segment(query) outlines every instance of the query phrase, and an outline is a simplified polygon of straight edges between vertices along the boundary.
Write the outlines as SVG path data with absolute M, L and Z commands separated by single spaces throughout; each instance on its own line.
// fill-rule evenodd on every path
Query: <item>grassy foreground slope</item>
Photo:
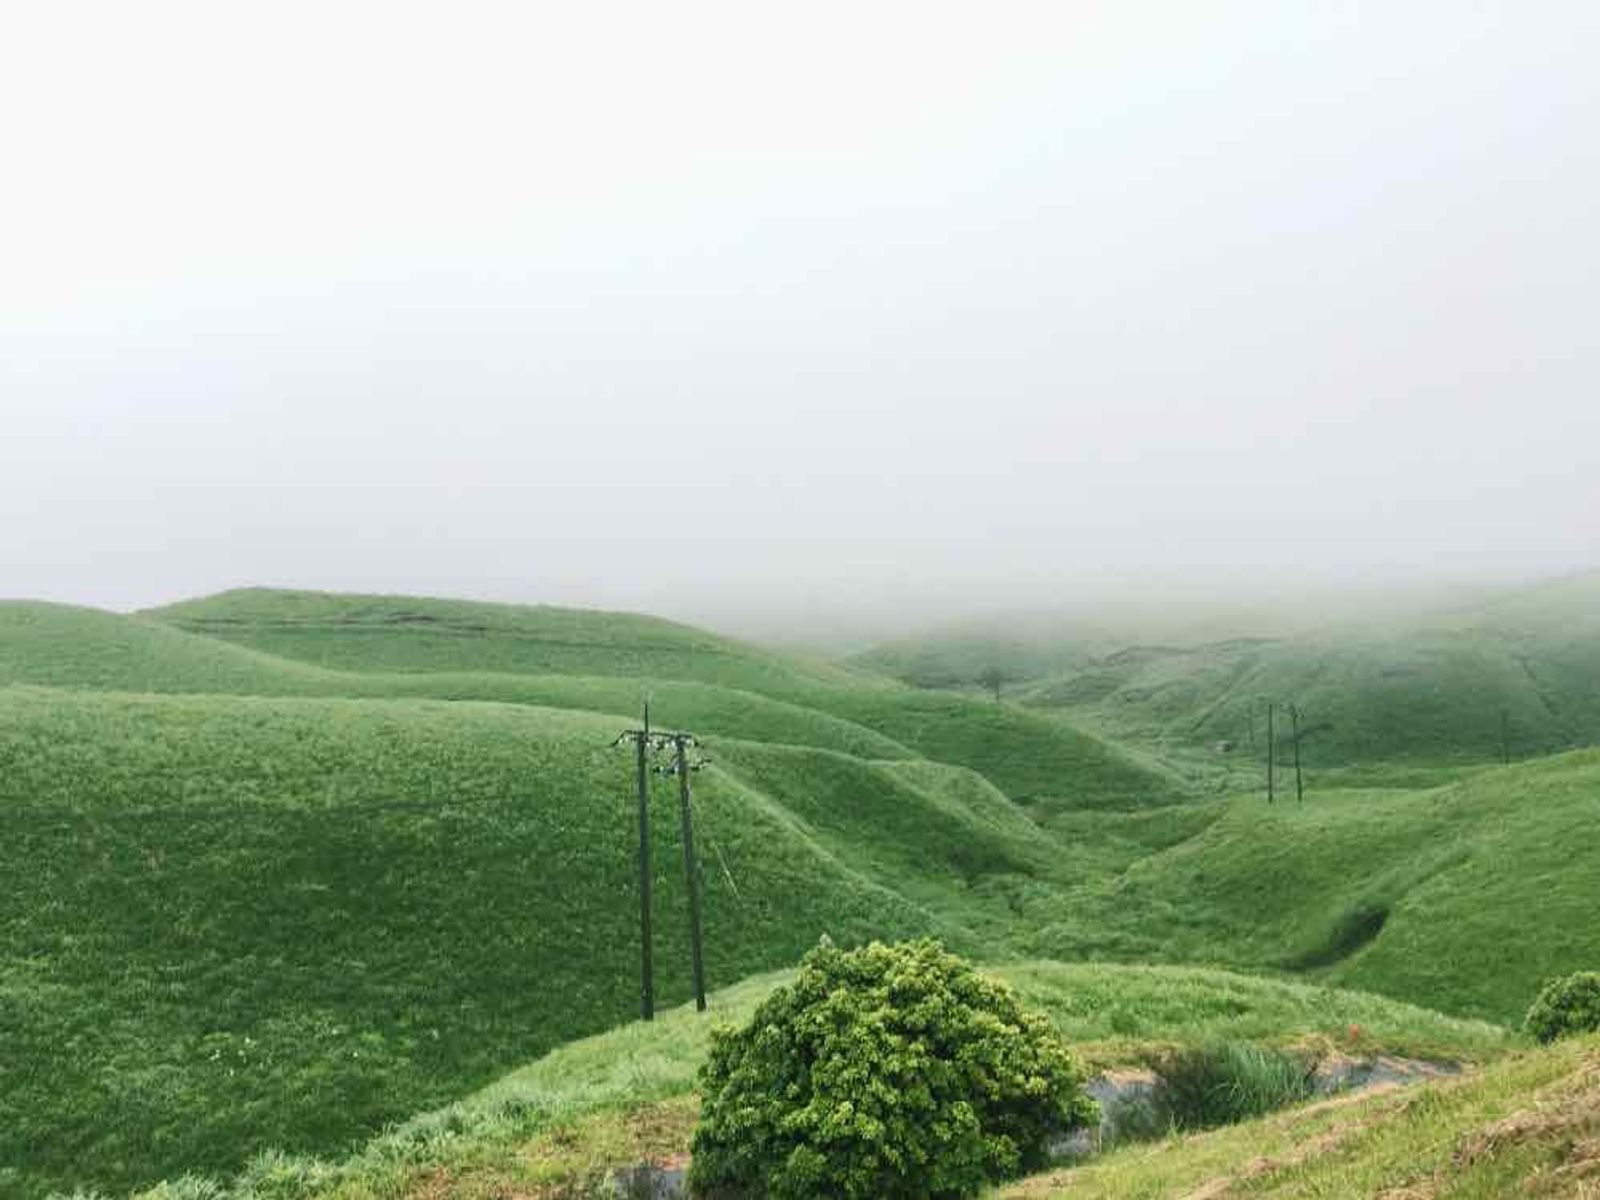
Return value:
M 451 1194 L 472 1197 L 538 1194 L 539 1186 L 581 1182 L 572 1176 L 590 1166 L 622 1166 L 651 1151 L 671 1153 L 686 1151 L 693 1114 L 692 1088 L 715 1021 L 745 1021 L 758 1003 L 789 976 L 777 974 L 750 979 L 713 996 L 710 1017 L 686 1007 L 569 1044 L 509 1074 L 464 1100 L 416 1118 L 370 1141 L 359 1153 L 341 1161 L 269 1154 L 209 1195 L 252 1200 L 272 1194 L 344 1199 Z M 1096 1067 L 1130 1063 L 1150 1044 L 1194 1044 L 1214 1036 L 1285 1043 L 1314 1038 L 1341 1039 L 1352 1024 L 1362 1027 L 1364 1048 L 1475 1059 L 1499 1054 L 1508 1043 L 1504 1031 L 1364 994 L 1201 969 L 1068 964 L 1032 961 L 992 968 L 1050 1018 L 1084 1058 Z
M 472 602 L 249 589 L 172 605 L 146 614 L 154 621 L 305 664 L 387 674 L 382 687 L 394 687 L 394 674 L 427 675 L 493 672 L 504 678 L 528 675 L 605 675 L 620 680 L 687 680 L 736 688 L 864 727 L 921 756 L 978 770 L 1009 796 L 1028 799 L 1043 814 L 1083 806 L 1135 807 L 1176 797 L 1182 785 L 1161 767 L 1050 716 L 961 696 L 927 694 L 858 673 L 794 660 L 654 618 Z
M 1084 910 L 1040 935 L 1039 949 L 1052 955 L 1182 958 L 1297 969 L 1340 984 L 1365 988 L 1452 1012 L 1516 1022 L 1546 975 L 1600 964 L 1600 927 L 1593 915 L 1600 870 L 1600 751 L 1583 751 L 1481 773 L 1449 787 L 1409 792 L 1312 792 L 1304 804 L 1238 800 L 1193 837 L 1141 859 L 1100 888 Z
M 608 717 L 519 706 L 432 702 L 140 696 L 0 688 L 0 805 L 9 831 L 0 848 L 7 897 L 0 932 L 0 1193 L 31 1195 L 84 1182 L 123 1189 L 179 1169 L 222 1169 L 266 1144 L 324 1153 L 405 1114 L 439 1103 L 552 1046 L 637 1012 L 637 911 L 631 762 Z M 1049 860 L 1042 834 L 1020 820 L 998 821 L 983 784 L 959 769 L 924 763 L 915 776 L 832 752 L 726 741 L 727 758 L 696 777 L 697 814 L 705 872 L 708 976 L 716 984 L 791 961 L 825 931 L 840 941 L 934 931 L 973 951 L 998 948 L 1003 908 L 970 887 L 985 872 L 1034 872 Z M 686 908 L 670 789 L 658 791 L 655 866 L 658 987 L 666 1002 L 687 994 Z
M 1320 1103 L 1219 1130 L 1123 1147 L 1086 1166 L 1044 1174 L 996 1193 L 1007 1200 L 1043 1200 L 1054 1196 L 1102 1200 L 1224 1200 L 1236 1197 L 1382 1197 L 1391 1200 L 1493 1200 L 1514 1196 L 1584 1200 L 1595 1195 L 1600 1172 L 1600 1043 L 1591 1037 L 1513 1055 L 1459 1079 L 1432 1083 L 1414 1090 L 1380 1091 Z

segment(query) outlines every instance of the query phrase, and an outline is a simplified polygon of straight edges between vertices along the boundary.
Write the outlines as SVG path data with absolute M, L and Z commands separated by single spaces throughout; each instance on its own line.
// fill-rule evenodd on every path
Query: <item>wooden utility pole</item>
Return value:
M 675 765 L 679 780 L 684 865 L 689 903 L 692 977 L 697 1010 L 704 1011 L 707 1007 L 704 978 L 700 902 L 699 876 L 694 848 L 691 800 L 690 768 L 687 751 L 693 740 L 689 735 L 678 733 L 673 738 L 676 754 Z
M 1303 784 L 1301 770 L 1300 730 L 1298 709 L 1296 705 L 1290 704 L 1289 709 L 1291 718 L 1294 749 L 1294 761 L 1297 802 L 1303 802 Z
M 689 777 L 696 764 L 689 763 L 688 748 L 696 744 L 693 735 L 679 731 L 652 733 L 649 723 L 649 701 L 645 701 L 643 727 L 619 733 L 614 746 L 630 740 L 636 749 L 639 837 L 639 875 L 641 956 L 640 963 L 640 1008 L 642 1020 L 653 1020 L 654 1008 L 652 945 L 652 889 L 649 774 L 650 753 L 674 746 L 676 752 L 674 766 L 662 772 L 679 774 L 685 872 L 688 886 L 691 933 L 692 972 L 697 1006 L 702 1012 L 706 1009 L 699 876 L 693 843 L 691 787 Z
M 1274 759 L 1275 755 L 1274 712 L 1275 705 L 1269 701 L 1267 709 L 1267 779 L 1269 804 L 1275 801 Z
M 640 991 L 641 1019 L 652 1021 L 654 1009 L 652 943 L 651 859 L 648 768 L 649 730 L 649 705 L 646 699 L 643 708 L 643 726 L 632 734 L 636 745 L 639 835 L 638 867 L 639 871 L 641 959 Z

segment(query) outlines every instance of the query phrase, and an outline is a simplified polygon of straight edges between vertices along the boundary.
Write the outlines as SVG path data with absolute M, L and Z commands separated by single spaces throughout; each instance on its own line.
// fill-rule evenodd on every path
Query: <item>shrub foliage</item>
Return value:
M 757 1197 L 950 1198 L 974 1195 L 985 1184 L 1042 1164 L 1050 1135 L 1095 1120 L 1096 1104 L 1082 1093 L 1083 1073 L 1044 1017 L 1024 1010 L 1012 991 L 926 939 L 892 946 L 876 943 L 848 952 L 825 943 L 807 955 L 793 984 L 772 994 L 743 1029 L 718 1031 L 701 1077 L 705 1105 L 695 1136 L 691 1181 L 696 1194 Z
M 1529 1008 L 1525 1020 L 1526 1029 L 1541 1042 L 1547 1043 L 1564 1036 L 1600 1030 L 1600 972 L 1584 971 L 1553 979 L 1546 984 Z

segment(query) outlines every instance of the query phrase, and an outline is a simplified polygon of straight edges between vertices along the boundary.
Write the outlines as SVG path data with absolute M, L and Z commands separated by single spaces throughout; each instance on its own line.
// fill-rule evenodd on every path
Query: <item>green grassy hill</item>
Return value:
M 610 676 L 616 699 L 632 687 L 685 680 L 739 689 L 860 726 L 921 756 L 978 770 L 1013 798 L 1027 798 L 1042 812 L 1085 806 L 1133 807 L 1177 798 L 1184 785 L 1159 765 L 1053 717 L 965 697 L 932 695 L 857 673 L 793 660 L 677 625 L 647 618 L 506 605 L 254 589 L 187 602 L 146 614 L 151 620 L 306 664 L 338 667 L 345 674 L 385 673 L 379 688 L 444 686 L 440 683 L 398 682 L 406 677 L 492 673 L 501 678 L 557 675 Z M 762 731 L 740 729 L 741 736 L 791 741 L 786 719 Z M 693 713 L 668 718 L 687 725 Z
M 1493 1200 L 1511 1196 L 1579 1200 L 1594 1196 L 1600 1156 L 1600 1044 L 1592 1037 L 1520 1053 L 1457 1079 L 1319 1103 L 1226 1128 L 1124 1146 L 1082 1167 L 1051 1172 L 997 1191 L 1007 1200 L 1045 1200 L 1056 1197 L 1096 1200 L 1262 1197 L 1382 1197 L 1391 1200 Z
M 278 657 L 141 618 L 53 604 L 0 601 L 0 686 L 15 684 L 152 693 L 482 700 L 610 713 L 622 721 L 636 721 L 642 692 L 648 689 L 660 712 L 681 726 L 731 736 L 823 747 L 869 757 L 910 758 L 915 752 L 864 727 L 817 710 L 718 685 L 676 680 L 519 674 L 493 671 L 422 673 L 332 670 Z
M 1454 1012 L 1515 1023 L 1546 975 L 1600 962 L 1600 927 L 1593 919 L 1600 858 L 1600 751 L 1584 751 L 1478 774 L 1448 787 L 1408 791 L 1331 790 L 1311 793 L 1304 804 L 1268 805 L 1258 797 L 1238 800 L 1196 835 L 1138 860 L 1111 878 L 1054 930 L 1040 932 L 1039 950 L 1056 956 L 1188 959 L 1290 969 Z
M 757 977 L 713 996 L 710 1016 L 682 1007 L 649 1024 L 634 1023 L 567 1045 L 517 1069 L 463 1100 L 415 1118 L 371 1140 L 348 1159 L 325 1159 L 268 1153 L 231 1180 L 191 1182 L 188 1194 L 251 1200 L 274 1196 L 359 1198 L 456 1194 L 468 1196 L 541 1195 L 540 1187 L 576 1187 L 589 1169 L 629 1165 L 647 1153 L 671 1154 L 686 1151 L 694 1113 L 692 1091 L 714 1022 L 744 1020 L 787 974 Z M 1217 1037 L 1283 1044 L 1313 1039 L 1342 1043 L 1352 1025 L 1360 1027 L 1363 1051 L 1428 1054 L 1468 1060 L 1497 1057 L 1512 1043 L 1503 1030 L 1360 993 L 1191 968 L 1084 965 L 1025 960 L 993 969 L 1050 1019 L 1084 1059 L 1096 1068 L 1133 1064 L 1150 1045 L 1192 1045 Z M 174 1192 L 157 1190 L 147 1200 L 170 1200 Z
M 259 589 L 234 590 L 153 610 L 143 615 L 173 626 L 298 661 L 357 671 L 452 671 L 695 680 L 785 697 L 812 684 L 849 686 L 858 680 L 843 669 L 796 660 L 662 619 L 632 614 L 427 598 Z
M 1589 835 L 1600 815 L 1600 753 L 1576 753 L 1509 768 L 1459 769 L 1464 752 L 1356 778 L 1316 772 L 1304 806 L 1195 792 L 1159 758 L 1083 732 L 1050 711 L 904 685 L 792 659 L 649 618 L 422 600 L 245 591 L 132 617 L 53 605 L 0 602 L 0 813 L 14 832 L 0 847 L 0 1195 L 34 1196 L 83 1184 L 123 1190 L 184 1169 L 226 1174 L 259 1148 L 336 1156 L 386 1123 L 445 1102 L 566 1041 L 625 1021 L 637 1010 L 637 922 L 631 761 L 610 744 L 648 690 L 657 722 L 700 732 L 712 762 L 696 779 L 711 980 L 720 986 L 792 961 L 824 931 L 842 942 L 934 932 L 972 956 L 1229 964 L 1348 984 L 1457 1014 L 1514 1022 L 1544 974 L 1600 963 L 1590 915 L 1600 864 Z M 1197 708 L 1227 716 L 1208 693 L 1240 694 L 1279 643 L 1241 642 L 1189 651 L 1136 650 L 1096 667 L 1143 679 L 1143 703 L 1120 701 L 1123 727 L 1158 752 Z M 658 791 L 655 856 L 658 976 L 664 1002 L 687 994 L 685 917 L 671 781 Z M 1574 593 L 1431 627 L 1434 638 L 1581 637 L 1584 625 L 1549 619 Z M 1384 655 L 1430 663 L 1431 641 L 1387 641 Z M 1073 706 L 1105 726 L 1116 689 Z M 1566 692 L 1588 687 L 1577 651 Z M 1448 691 L 1458 700 L 1481 685 L 1466 673 Z M 1317 678 L 1354 677 L 1338 655 Z M 1086 967 L 1072 986 L 1099 997 Z
M 8 901 L 0 943 L 0 1163 L 27 1162 L 22 1190 L 92 1181 L 124 1187 L 180 1167 L 216 1168 L 265 1143 L 325 1152 L 378 1125 L 456 1095 L 512 1062 L 628 1017 L 637 1007 L 637 914 L 631 761 L 610 718 L 520 706 L 433 702 L 134 696 L 13 688 L 0 691 L 0 805 L 11 833 L 0 848 Z M 1006 906 L 974 885 L 992 877 L 1045 875 L 1051 853 L 1043 835 L 970 773 L 927 762 L 908 770 L 822 750 L 712 740 L 716 763 L 695 781 L 704 868 L 708 975 L 719 984 L 792 960 L 825 931 L 841 941 L 935 930 L 972 952 L 1004 948 Z M 657 794 L 655 877 L 660 988 L 668 1001 L 687 992 L 686 918 L 671 787 Z
M 1346 632 L 1282 643 L 1239 641 L 1195 648 L 1143 649 L 1111 657 L 1089 670 L 1034 686 L 1022 696 L 1025 702 L 1081 715 L 1108 729 L 1135 730 L 1170 744 L 1195 746 L 1231 740 L 1240 752 L 1264 754 L 1268 700 L 1299 706 L 1304 724 L 1303 759 L 1314 766 L 1408 760 L 1490 761 L 1501 757 L 1504 741 L 1515 757 L 1528 757 L 1585 743 L 1600 735 L 1600 711 L 1593 706 L 1592 681 L 1580 670 L 1568 670 L 1558 647 L 1532 647 L 1529 653 L 1481 631 L 1425 631 L 1379 636 Z M 1280 707 L 1277 735 L 1289 737 L 1288 719 Z M 1289 761 L 1289 746 L 1280 741 L 1279 761 Z
M 980 664 L 989 661 L 1006 669 L 1014 699 L 1144 744 L 1182 751 L 1228 740 L 1243 754 L 1264 755 L 1267 701 L 1298 705 L 1309 730 L 1302 743 L 1305 760 L 1321 766 L 1404 760 L 1494 761 L 1508 748 L 1513 757 L 1528 757 L 1600 742 L 1600 572 L 1502 593 L 1472 605 L 1385 619 L 1346 619 L 1313 632 L 1164 643 L 1106 643 L 1104 630 L 1089 640 L 1019 642 L 1003 634 L 984 639 L 970 633 L 898 643 L 852 659 L 914 683 L 975 686 Z

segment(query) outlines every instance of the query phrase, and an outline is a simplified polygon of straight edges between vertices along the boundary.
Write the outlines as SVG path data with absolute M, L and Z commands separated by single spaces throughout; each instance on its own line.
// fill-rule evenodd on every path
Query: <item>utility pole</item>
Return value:
M 704 978 L 700 902 L 699 875 L 694 850 L 691 799 L 690 768 L 687 751 L 694 739 L 689 735 L 680 733 L 672 736 L 676 753 L 675 766 L 679 779 L 684 865 L 689 903 L 692 977 L 697 1010 L 704 1011 L 707 1007 Z
M 693 735 L 681 731 L 652 733 L 649 722 L 649 703 L 645 701 L 642 727 L 621 732 L 612 745 L 632 741 L 636 755 L 639 835 L 639 876 L 641 957 L 640 962 L 640 1018 L 650 1022 L 654 1015 L 652 943 L 652 886 L 650 822 L 649 755 L 673 746 L 676 758 L 671 768 L 662 768 L 662 773 L 678 773 L 679 781 L 685 871 L 688 885 L 691 932 L 692 969 L 697 1009 L 706 1010 L 699 877 L 693 844 L 691 788 L 688 777 L 698 764 L 689 763 L 688 748 L 697 744 Z
M 1294 761 L 1297 802 L 1303 802 L 1303 787 L 1301 767 L 1299 712 L 1296 705 L 1290 704 L 1289 711 L 1291 716 L 1294 750 Z
M 649 704 L 646 698 L 643 707 L 643 726 L 632 734 L 636 747 L 639 835 L 638 865 L 639 869 L 641 960 L 640 990 L 641 1018 L 646 1021 L 653 1020 L 654 1004 L 652 947 L 651 857 L 648 768 L 647 759 L 650 739 L 649 726 Z
M 1503 765 L 1509 765 L 1511 760 L 1510 750 L 1509 721 L 1508 712 L 1503 708 L 1500 713 L 1501 743 Z
M 1267 780 L 1269 805 L 1275 801 L 1274 758 L 1275 754 L 1274 713 L 1275 705 L 1270 701 L 1267 708 Z

